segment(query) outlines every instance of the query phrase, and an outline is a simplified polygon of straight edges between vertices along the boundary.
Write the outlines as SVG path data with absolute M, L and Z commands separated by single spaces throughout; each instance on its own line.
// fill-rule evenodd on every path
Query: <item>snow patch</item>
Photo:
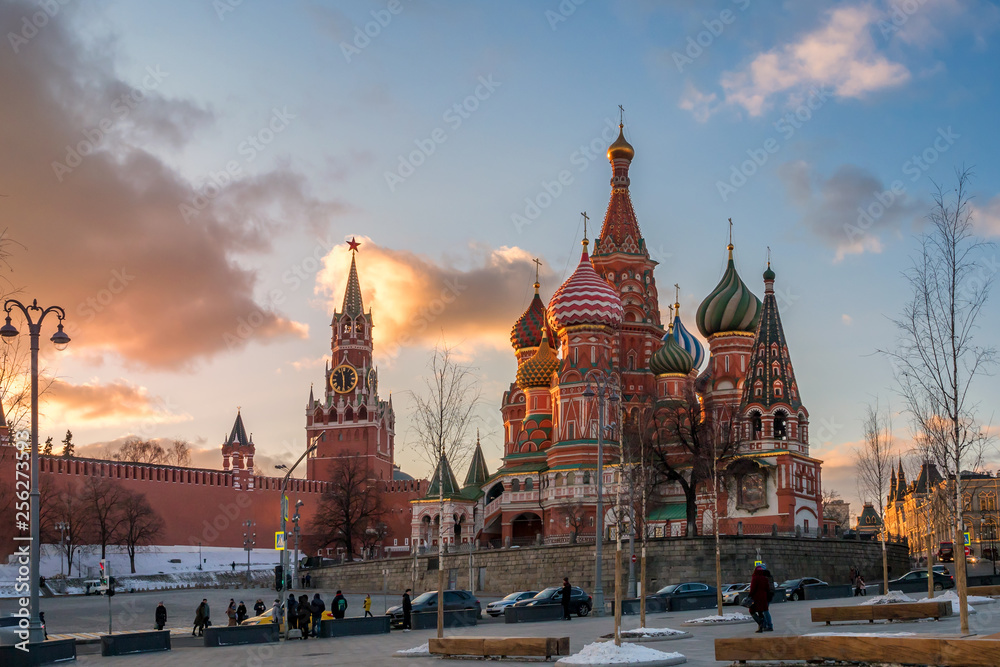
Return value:
M 685 625 L 699 624 L 732 623 L 753 621 L 752 616 L 739 612 L 725 613 L 721 616 L 717 615 L 708 616 L 694 619 L 684 622 Z
M 931 598 L 925 597 L 919 600 L 920 602 L 937 601 L 947 601 L 952 603 L 952 612 L 955 616 L 960 614 L 960 608 L 958 595 L 956 590 L 952 589 Z M 967 596 L 968 613 L 972 614 L 977 612 L 973 609 L 972 605 L 990 603 L 995 601 L 991 598 L 976 596 Z
M 638 665 L 652 663 L 671 662 L 675 665 L 686 661 L 685 655 L 674 652 L 664 652 L 636 644 L 624 644 L 617 646 L 612 642 L 599 642 L 586 645 L 579 653 L 559 659 L 556 664 L 571 665 Z
M 873 605 L 878 605 L 915 602 L 916 600 L 908 596 L 904 592 L 890 590 L 888 594 L 875 596 L 866 599 L 858 603 L 858 606 Z
M 396 651 L 397 654 L 402 655 L 430 655 L 429 648 L 429 644 L 430 643 L 426 642 L 420 645 L 409 649 L 405 649 Z
M 621 630 L 621 635 L 650 637 L 665 636 L 684 634 L 689 634 L 685 632 L 669 628 L 649 628 L 642 627 L 634 629 Z

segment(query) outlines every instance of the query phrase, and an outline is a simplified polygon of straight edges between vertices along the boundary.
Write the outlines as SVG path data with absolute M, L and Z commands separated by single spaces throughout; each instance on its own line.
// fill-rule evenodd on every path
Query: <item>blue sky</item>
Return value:
M 610 170 L 603 152 L 623 104 L 627 138 L 637 149 L 631 172 L 633 202 L 657 271 L 664 313 L 678 281 L 686 321 L 722 274 L 730 216 L 741 276 L 758 294 L 770 245 L 783 319 L 804 401 L 812 414 L 814 455 L 829 459 L 825 482 L 854 499 L 846 452 L 860 437 L 860 411 L 876 395 L 891 399 L 892 374 L 875 349 L 893 344 L 892 318 L 908 294 L 900 274 L 915 248 L 935 182 L 951 186 L 957 166 L 975 167 L 976 218 L 984 236 L 1000 237 L 1000 141 L 995 130 L 1000 10 L 992 3 L 949 0 L 914 2 L 477 2 L 219 2 L 105 2 L 66 7 L 22 45 L 9 42 L 34 5 L 13 3 L 4 14 L 6 76 L 48 81 L 8 114 L 8 126 L 56 116 L 66 141 L 37 140 L 38 169 L 20 167 L 9 152 L 0 165 L 21 187 L 0 211 L 9 234 L 25 245 L 11 257 L 15 285 L 83 315 L 78 305 L 100 292 L 114 267 L 134 256 L 135 279 L 80 331 L 70 354 L 45 359 L 63 383 L 45 414 L 43 436 L 73 428 L 78 443 L 101 443 L 132 433 L 190 439 L 207 448 L 219 445 L 239 404 L 261 452 L 279 458 L 304 446 L 304 404 L 311 382 L 320 386 L 332 304 L 339 302 L 347 267 L 344 238 L 366 237 L 357 261 L 381 342 L 381 391 L 392 390 L 398 414 L 397 457 L 419 475 L 418 456 L 407 449 L 407 390 L 416 390 L 429 347 L 443 335 L 483 374 L 483 439 L 494 468 L 501 450 L 498 399 L 515 371 L 506 331 L 530 299 L 533 255 L 544 261 L 543 294 L 547 299 L 576 262 L 584 209 L 598 225 L 608 201 Z M 162 73 L 142 103 L 107 134 L 96 154 L 59 182 L 46 167 L 108 112 L 112 93 L 148 84 L 149 67 Z M 149 198 L 190 203 L 229 164 L 241 177 L 189 218 L 150 213 Z M 259 304 L 274 318 L 234 344 L 218 345 L 218 331 L 236 331 L 239 310 L 216 315 L 206 302 Z M 84 184 L 130 193 L 106 211 L 82 211 L 65 193 Z M 430 323 L 412 324 L 451 276 L 472 285 Z M 93 229 L 94 248 L 46 252 L 63 229 Z M 859 206 L 869 209 L 896 180 L 898 193 L 867 229 L 856 229 Z M 163 238 L 107 231 L 114 215 L 151 224 Z M 991 418 L 999 383 L 993 376 L 977 384 L 984 418 Z M 993 305 L 983 314 L 982 343 L 995 345 L 1000 311 Z M 198 231 L 190 243 L 172 250 L 192 266 L 180 269 L 157 250 Z M 406 269 L 419 278 L 417 291 L 385 283 L 386 274 Z M 29 228 L 38 200 L 57 209 Z M 180 273 L 197 277 L 197 286 L 170 291 Z M 101 396 L 115 396 L 122 410 L 95 409 Z M 556 196 L 549 198 L 562 171 L 570 174 Z M 199 258 L 202 243 L 216 246 L 211 258 Z M 156 336 L 172 320 L 179 331 Z

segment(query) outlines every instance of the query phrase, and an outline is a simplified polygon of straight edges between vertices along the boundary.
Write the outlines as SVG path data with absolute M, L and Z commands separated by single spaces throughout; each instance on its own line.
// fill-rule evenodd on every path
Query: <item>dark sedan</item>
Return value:
M 784 589 L 787 600 L 798 601 L 805 598 L 805 588 L 824 587 L 828 587 L 828 583 L 816 578 L 805 577 L 801 578 L 788 580 L 775 587 L 783 590 Z
M 920 570 L 913 570 L 902 576 L 894 580 L 889 581 L 890 591 L 893 584 L 915 584 L 922 583 L 925 588 L 928 580 L 927 572 L 924 568 Z M 956 584 L 952 575 L 939 572 L 940 571 L 934 570 L 934 582 L 933 589 L 939 591 L 954 588 Z
M 562 587 L 551 587 L 543 590 L 530 599 L 518 601 L 513 605 L 516 607 L 546 605 L 562 605 Z M 573 585 L 570 602 L 570 612 L 581 617 L 587 616 L 593 607 L 593 598 L 580 588 Z
M 445 611 L 468 610 L 474 610 L 477 617 L 481 615 L 481 608 L 479 600 L 470 592 L 466 590 L 446 590 L 444 600 L 444 607 Z M 437 591 L 427 591 L 414 598 L 411 603 L 412 613 L 427 612 L 433 612 L 437 610 Z M 395 627 L 401 627 L 403 622 L 402 605 L 396 605 L 386 610 L 386 615 L 390 617 L 390 624 Z
M 686 583 L 672 584 L 662 588 L 650 596 L 653 597 L 666 598 L 671 597 L 689 597 L 716 596 L 716 588 L 699 582 Z

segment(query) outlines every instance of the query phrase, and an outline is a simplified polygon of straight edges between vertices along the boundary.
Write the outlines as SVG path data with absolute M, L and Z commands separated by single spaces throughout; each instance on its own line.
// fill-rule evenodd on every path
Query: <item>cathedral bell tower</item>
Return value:
M 332 320 L 331 362 L 326 369 L 322 398 L 316 399 L 312 387 L 306 409 L 308 443 L 318 446 L 307 462 L 307 471 L 310 479 L 329 480 L 329 467 L 338 458 L 349 456 L 364 456 L 371 479 L 391 480 L 394 454 L 394 416 L 391 401 L 380 401 L 377 390 L 378 374 L 373 362 L 372 311 L 365 312 L 357 268 L 356 257 L 360 243 L 353 239 L 347 243 L 352 254 L 348 278 L 341 310 L 334 312 Z

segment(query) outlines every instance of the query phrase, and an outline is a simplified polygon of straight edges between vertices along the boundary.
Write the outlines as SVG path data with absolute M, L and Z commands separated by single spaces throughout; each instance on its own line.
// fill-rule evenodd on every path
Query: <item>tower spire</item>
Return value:
M 353 238 L 348 243 L 352 256 L 347 285 L 344 296 L 342 311 L 352 317 L 356 317 L 364 312 L 363 301 L 356 265 L 356 256 L 360 243 Z

